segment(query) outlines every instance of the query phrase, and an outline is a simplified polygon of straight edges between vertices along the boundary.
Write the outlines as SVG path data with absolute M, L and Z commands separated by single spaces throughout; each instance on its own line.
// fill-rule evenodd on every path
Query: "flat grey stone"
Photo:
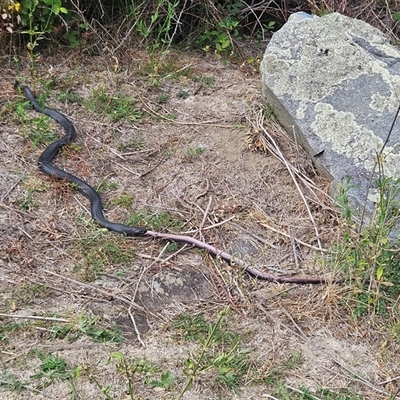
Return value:
M 213 298 L 213 289 L 211 284 L 202 273 L 196 270 L 187 268 L 187 270 L 177 271 L 164 271 L 151 277 L 145 277 L 139 285 L 137 297 L 138 303 L 151 310 L 160 310 L 175 302 L 187 304 L 205 300 L 209 300 Z
M 335 13 L 321 17 L 309 16 L 305 13 L 295 13 L 289 20 L 272 38 L 267 48 L 261 64 L 263 95 L 289 134 L 308 151 L 318 167 L 331 181 L 330 194 L 334 197 L 338 195 L 340 188 L 350 179 L 349 200 L 355 214 L 359 216 L 366 202 L 368 219 L 372 216 L 378 196 L 375 181 L 377 176 L 375 163 L 377 154 L 381 151 L 396 115 L 400 94 L 400 53 L 383 33 L 364 22 Z M 400 126 L 398 120 L 384 150 L 384 172 L 387 177 L 399 178 L 399 156 Z M 373 187 L 368 191 L 371 181 Z

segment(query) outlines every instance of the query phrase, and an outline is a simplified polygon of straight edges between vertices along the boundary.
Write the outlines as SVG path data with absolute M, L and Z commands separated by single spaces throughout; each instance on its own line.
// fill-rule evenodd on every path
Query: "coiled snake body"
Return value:
M 83 180 L 63 170 L 52 164 L 52 161 L 56 156 L 61 148 L 72 141 L 76 138 L 76 131 L 71 121 L 61 113 L 53 109 L 41 106 L 28 86 L 24 86 L 16 82 L 15 89 L 20 89 L 36 111 L 45 114 L 60 124 L 66 135 L 50 144 L 43 152 L 40 156 L 38 161 L 40 170 L 47 175 L 61 180 L 65 180 L 75 185 L 78 190 L 90 201 L 91 216 L 101 227 L 129 236 L 144 236 L 184 243 L 203 249 L 207 250 L 211 255 L 219 257 L 229 263 L 238 265 L 249 274 L 259 279 L 284 283 L 313 284 L 319 284 L 328 282 L 323 278 L 295 277 L 279 276 L 268 274 L 249 266 L 243 261 L 223 251 L 221 251 L 209 244 L 188 236 L 154 232 L 141 227 L 130 226 L 118 223 L 111 222 L 105 218 L 101 198 L 95 189 Z

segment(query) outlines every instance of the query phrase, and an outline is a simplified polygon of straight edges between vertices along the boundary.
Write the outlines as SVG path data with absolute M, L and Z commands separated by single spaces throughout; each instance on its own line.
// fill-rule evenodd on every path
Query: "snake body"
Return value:
M 32 106 L 37 112 L 45 114 L 61 125 L 65 133 L 63 137 L 51 143 L 43 152 L 40 156 L 38 162 L 40 170 L 47 175 L 61 180 L 65 180 L 75 185 L 82 195 L 90 201 L 91 216 L 100 226 L 109 230 L 123 234 L 127 236 L 144 236 L 183 243 L 206 250 L 212 255 L 218 257 L 229 263 L 238 265 L 245 271 L 251 275 L 259 279 L 283 283 L 312 284 L 317 284 L 328 283 L 325 278 L 296 277 L 278 276 L 265 273 L 247 265 L 244 261 L 237 258 L 205 242 L 201 241 L 189 236 L 156 232 L 140 227 L 130 226 L 109 221 L 104 215 L 102 201 L 97 191 L 85 181 L 55 166 L 52 161 L 63 146 L 75 140 L 76 136 L 76 131 L 74 126 L 70 120 L 59 112 L 51 108 L 41 106 L 28 86 L 20 85 L 17 81 L 13 87 L 21 90 Z
M 48 116 L 60 124 L 65 131 L 65 135 L 60 139 L 50 144 L 39 157 L 39 167 L 42 172 L 50 176 L 61 180 L 65 180 L 75 185 L 82 195 L 86 197 L 90 202 L 91 216 L 100 226 L 109 230 L 124 234 L 128 236 L 142 235 L 146 233 L 146 229 L 138 227 L 130 226 L 112 222 L 106 219 L 103 212 L 103 208 L 101 199 L 97 191 L 87 183 L 81 179 L 53 165 L 52 161 L 62 147 L 76 139 L 76 131 L 71 121 L 62 114 L 55 110 L 47 107 L 42 107 L 36 99 L 31 90 L 28 86 L 15 85 L 20 88 L 35 110 Z

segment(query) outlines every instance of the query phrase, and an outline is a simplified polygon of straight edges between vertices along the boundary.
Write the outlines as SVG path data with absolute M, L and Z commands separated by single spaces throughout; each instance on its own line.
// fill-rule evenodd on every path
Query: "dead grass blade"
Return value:
M 265 125 L 265 120 L 262 109 L 255 113 L 255 117 L 249 121 L 253 126 L 256 129 L 262 132 L 261 138 L 262 138 L 266 149 L 280 161 L 283 163 L 291 177 L 295 186 L 303 201 L 307 211 L 310 220 L 314 228 L 319 249 L 322 249 L 319 232 L 311 211 L 307 200 L 299 181 L 307 188 L 309 192 L 313 193 L 316 187 L 310 181 L 310 179 L 293 167 L 286 158 L 275 140 L 268 130 Z M 275 123 L 272 129 L 282 129 L 279 125 Z M 319 196 L 314 195 L 316 199 Z

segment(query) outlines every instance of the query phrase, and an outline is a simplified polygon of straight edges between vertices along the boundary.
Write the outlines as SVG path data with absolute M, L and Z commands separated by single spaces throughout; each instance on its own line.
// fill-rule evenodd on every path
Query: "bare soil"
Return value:
M 276 128 L 269 129 L 289 162 L 310 178 L 318 189 L 311 192 L 303 185 L 299 191 L 285 165 L 265 149 L 253 121 L 262 106 L 261 85 L 257 64 L 224 63 L 209 55 L 189 55 L 176 52 L 151 64 L 145 53 L 131 52 L 117 61 L 106 56 L 89 57 L 73 53 L 44 56 L 36 66 L 36 81 L 30 80 L 28 66 L 3 63 L 0 134 L 0 233 L 0 311 L 15 316 L 53 316 L 73 320 L 80 314 L 100 317 L 100 326 L 121 328 L 123 344 L 97 343 L 83 335 L 73 342 L 52 338 L 51 327 L 45 323 L 6 334 L 1 344 L 1 369 L 33 384 L 40 362 L 31 349 L 63 357 L 71 367 L 83 366 L 84 373 L 74 381 L 80 399 L 107 398 L 98 387 L 110 385 L 109 399 L 128 399 L 125 376 L 108 360 L 112 352 L 119 351 L 127 359 L 146 358 L 177 378 L 169 389 L 152 388 L 139 379 L 134 380 L 133 396 L 142 399 L 175 399 L 185 383 L 184 360 L 198 351 L 194 343 L 177 341 L 170 328 L 172 317 L 188 312 L 215 322 L 219 311 L 228 306 L 233 311 L 227 318 L 229 329 L 241 335 L 240 347 L 250 350 L 251 366 L 237 393 L 216 384 L 208 373 L 196 378 L 184 399 L 269 399 L 277 390 L 276 382 L 268 383 L 275 370 L 283 370 L 279 383 L 297 389 L 305 387 L 314 392 L 321 387 L 336 392 L 346 387 L 365 399 L 388 399 L 398 388 L 399 362 L 384 330 L 366 320 L 351 321 L 347 307 L 339 302 L 348 288 L 334 284 L 314 286 L 286 285 L 256 280 L 236 266 L 230 266 L 200 250 L 142 238 L 127 238 L 99 229 L 90 217 L 88 201 L 71 187 L 41 174 L 36 162 L 45 145 L 32 146 L 28 138 L 33 123 L 17 118 L 17 106 L 25 100 L 12 89 L 15 79 L 23 80 L 39 93 L 47 92 L 46 104 L 69 117 L 78 130 L 77 142 L 61 152 L 54 163 L 100 188 L 108 219 L 124 223 L 139 210 L 150 219 L 168 212 L 169 224 L 162 230 L 192 235 L 238 256 L 263 271 L 302 276 L 335 276 L 323 261 L 325 252 L 340 233 L 338 217 L 330 199 L 323 195 L 328 186 L 301 149 Z M 124 118 L 113 122 L 99 106 L 92 110 L 86 105 L 102 91 L 112 97 L 128 95 L 142 114 L 140 119 Z M 40 389 L 2 392 L 3 399 L 68 399 L 72 388 L 60 378 Z M 2 316 L 0 324 L 22 323 L 25 319 Z M 289 368 L 288 363 L 297 353 L 302 361 Z M 118 250 L 118 257 L 105 251 L 112 243 Z M 38 118 L 37 112 L 27 109 L 28 118 Z M 53 123 L 53 131 L 62 136 L 61 129 Z M 122 258 L 121 251 L 129 255 L 129 262 Z M 301 193 L 307 198 L 308 211 Z

